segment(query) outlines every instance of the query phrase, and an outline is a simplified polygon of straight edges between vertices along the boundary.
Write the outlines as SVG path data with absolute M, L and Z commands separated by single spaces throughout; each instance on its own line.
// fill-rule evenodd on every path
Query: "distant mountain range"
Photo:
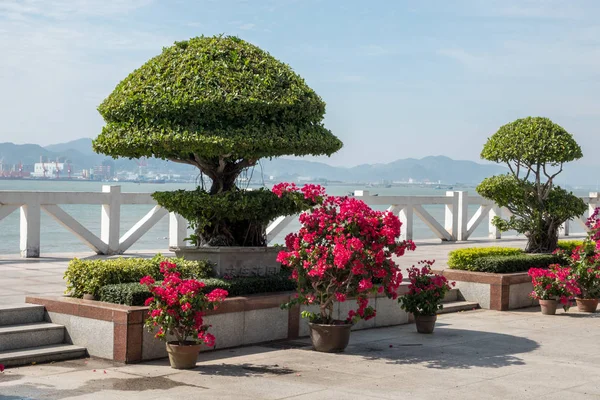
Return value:
M 393 162 L 384 164 L 364 164 L 353 167 L 336 167 L 323 163 L 300 160 L 282 159 L 265 160 L 261 162 L 266 175 L 314 178 L 321 178 L 333 181 L 358 182 L 408 181 L 410 179 L 421 182 L 425 181 L 436 182 L 440 181 L 446 184 L 453 184 L 457 183 L 472 184 L 477 183 L 488 176 L 505 173 L 507 169 L 502 166 L 481 164 L 470 161 L 464 161 L 454 160 L 444 156 L 431 156 L 420 159 L 409 158 L 397 160 Z
M 386 182 L 414 180 L 436 182 L 440 181 L 444 184 L 476 184 L 488 176 L 506 173 L 507 169 L 503 166 L 492 164 L 483 164 L 470 161 L 456 160 L 443 156 L 430 156 L 419 159 L 409 158 L 383 164 L 363 164 L 352 167 L 338 167 L 319 162 L 296 159 L 279 158 L 261 160 L 260 165 L 255 168 L 253 175 L 254 179 L 259 179 L 261 171 L 266 180 L 272 175 L 278 180 L 296 180 L 301 179 L 352 182 Z M 75 170 L 89 168 L 102 163 L 108 157 L 94 153 L 88 137 L 76 140 L 43 147 L 35 144 L 18 145 L 11 143 L 0 143 L 0 160 L 5 164 L 11 165 L 20 163 L 29 164 L 39 162 L 41 155 L 51 161 L 58 159 L 69 159 Z M 558 183 L 572 185 L 592 185 L 596 184 L 594 171 L 584 165 L 576 163 L 567 167 Z M 147 169 L 165 173 L 196 174 L 196 170 L 192 167 L 157 159 L 148 159 Z M 139 168 L 136 160 L 118 159 L 115 163 L 116 170 L 135 171 Z

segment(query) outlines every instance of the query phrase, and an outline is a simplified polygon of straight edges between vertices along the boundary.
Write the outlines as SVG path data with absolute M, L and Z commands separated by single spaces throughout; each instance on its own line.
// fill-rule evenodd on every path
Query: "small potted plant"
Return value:
M 352 325 L 362 319 L 367 320 L 375 317 L 376 311 L 369 303 L 369 294 L 381 293 L 391 298 L 397 298 L 397 290 L 402 281 L 402 273 L 391 256 L 402 256 L 406 250 L 414 250 L 415 246 L 412 241 L 399 241 L 401 223 L 396 215 L 389 212 L 374 211 L 362 201 L 355 198 L 327 196 L 322 186 L 308 185 L 300 189 L 307 198 L 315 200 L 319 205 L 299 216 L 302 226 L 298 232 L 286 236 L 286 250 L 279 252 L 278 261 L 292 269 L 291 278 L 297 282 L 298 293 L 295 299 L 282 306 L 287 307 L 297 304 L 309 306 L 301 315 L 308 319 L 311 339 L 315 350 L 325 352 L 339 352 L 344 350 L 348 344 Z M 338 319 L 334 312 L 335 302 L 344 302 L 352 298 L 356 299 L 357 307 Z M 274 186 L 273 190 L 278 196 L 287 191 L 298 189 L 289 183 Z M 316 312 L 309 311 L 311 306 L 316 306 Z
M 576 247 L 569 255 L 562 251 L 557 252 L 566 257 L 570 267 L 571 273 L 570 278 L 575 281 L 579 290 L 575 299 L 579 310 L 583 312 L 596 312 L 600 295 L 600 208 L 596 208 L 594 212 L 587 220 L 586 225 L 589 229 L 588 235 L 581 246 Z
M 543 315 L 555 315 L 559 301 L 566 312 L 570 307 L 570 301 L 574 295 L 579 293 L 579 289 L 576 283 L 570 276 L 571 272 L 570 268 L 564 267 L 556 264 L 550 266 L 549 269 L 537 268 L 533 268 L 529 269 L 528 274 L 532 280 L 533 290 L 529 297 L 539 300 L 541 311 Z
M 166 341 L 166 348 L 172 369 L 187 369 L 194 368 L 202 343 L 213 348 L 215 344 L 215 337 L 207 331 L 210 325 L 204 324 L 203 318 L 205 310 L 214 310 L 228 295 L 227 291 L 220 289 L 215 289 L 206 295 L 203 291 L 205 284 L 194 279 L 181 279 L 176 264 L 165 261 L 160 264 L 160 270 L 164 277 L 163 282 L 156 282 L 149 275 L 141 279 L 140 283 L 148 286 L 153 296 L 147 299 L 145 304 L 149 307 L 148 316 L 144 324 L 151 332 L 158 328 L 155 336 L 156 338 Z M 174 338 L 175 340 L 169 342 L 167 338 Z
M 433 333 L 437 316 L 437 312 L 443 308 L 442 302 L 446 294 L 456 282 L 449 283 L 443 275 L 432 273 L 431 267 L 435 261 L 424 260 L 418 263 L 424 266 L 420 268 L 412 266 L 408 271 L 410 282 L 408 293 L 399 298 L 399 302 L 402 308 L 406 311 L 413 314 L 415 319 L 417 332 L 426 334 Z

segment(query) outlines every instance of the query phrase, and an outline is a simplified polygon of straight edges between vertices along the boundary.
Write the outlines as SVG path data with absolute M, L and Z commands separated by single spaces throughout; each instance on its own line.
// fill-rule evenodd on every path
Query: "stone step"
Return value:
M 44 307 L 40 305 L 28 304 L 15 304 L 11 305 L 0 305 L 0 327 L 2 326 L 24 324 L 40 322 L 44 321 Z
M 443 309 L 437 312 L 439 314 L 452 313 L 456 312 L 473 310 L 474 309 L 479 309 L 479 304 L 476 302 L 467 301 L 463 301 L 457 300 L 459 301 L 455 301 L 443 303 Z
M 65 338 L 65 329 L 63 325 L 44 322 L 35 323 L 3 326 L 0 327 L 0 354 L 8 350 L 12 350 L 19 349 L 58 344 L 63 343 Z
M 86 357 L 87 353 L 85 348 L 78 346 L 66 344 L 53 344 L 55 345 L 41 346 L 0 352 L 0 363 L 8 367 L 12 367 L 36 363 L 40 363 L 73 359 Z
M 443 300 L 443 304 L 444 303 L 452 302 L 460 300 L 460 296 L 459 291 L 457 288 L 453 288 L 447 292 Z

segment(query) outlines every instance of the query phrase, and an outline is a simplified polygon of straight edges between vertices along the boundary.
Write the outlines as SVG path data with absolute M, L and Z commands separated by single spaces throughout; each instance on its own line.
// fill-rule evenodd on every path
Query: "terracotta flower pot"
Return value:
M 588 312 L 592 313 L 596 312 L 597 307 L 599 302 L 598 299 L 586 299 L 576 298 L 577 307 L 580 312 Z
M 340 324 L 321 324 L 309 323 L 310 335 L 313 346 L 316 351 L 329 353 L 342 352 L 348 346 L 352 324 L 348 324 L 340 321 Z
M 557 300 L 539 300 L 540 305 L 541 307 L 541 311 L 543 315 L 555 315 L 558 304 Z
M 197 358 L 202 345 L 194 342 L 188 342 L 184 345 L 179 345 L 179 342 L 166 342 L 166 348 L 169 358 L 170 364 L 173 369 L 191 369 L 196 366 Z
M 415 319 L 416 327 L 418 333 L 429 334 L 433 333 L 435 325 L 437 319 L 437 315 L 430 316 L 420 315 L 415 315 Z

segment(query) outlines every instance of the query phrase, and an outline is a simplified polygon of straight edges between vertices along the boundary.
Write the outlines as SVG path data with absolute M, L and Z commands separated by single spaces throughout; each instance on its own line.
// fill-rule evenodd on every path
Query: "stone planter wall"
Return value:
M 280 271 L 281 264 L 276 261 L 277 255 L 281 249 L 277 247 L 203 247 L 199 248 L 193 247 L 171 247 L 170 250 L 174 252 L 177 257 L 181 257 L 188 260 L 206 260 L 215 264 L 214 269 L 216 276 L 221 277 L 225 275 L 242 276 L 261 276 L 275 274 Z
M 486 273 L 447 269 L 445 270 L 436 272 L 444 275 L 448 280 L 456 282 L 456 286 L 459 290 L 460 294 L 464 300 L 478 302 L 481 308 L 502 311 L 530 307 L 539 304 L 537 300 L 529 299 L 529 295 L 533 289 L 531 279 L 526 272 L 503 274 Z
M 48 321 L 65 325 L 70 342 L 87 348 L 89 355 L 126 363 L 133 363 L 167 357 L 164 342 L 158 340 L 142 326 L 147 312 L 147 307 L 132 307 L 96 301 L 62 297 L 27 297 L 26 302 L 45 306 Z M 216 311 L 207 312 L 206 322 L 212 325 L 210 332 L 217 337 L 216 349 L 220 349 L 286 339 L 294 339 L 308 335 L 308 322 L 300 317 L 301 307 L 295 307 L 289 310 L 281 310 L 280 305 L 289 301 L 293 293 L 275 293 L 255 296 L 228 298 Z M 378 311 L 376 317 L 368 321 L 360 321 L 352 329 L 364 329 L 408 323 L 408 315 L 401 310 L 396 300 L 392 300 L 385 297 L 373 296 L 370 301 Z M 345 318 L 350 307 L 355 304 L 352 299 L 336 307 L 340 319 Z M 402 285 L 400 293 L 405 293 L 406 285 Z

